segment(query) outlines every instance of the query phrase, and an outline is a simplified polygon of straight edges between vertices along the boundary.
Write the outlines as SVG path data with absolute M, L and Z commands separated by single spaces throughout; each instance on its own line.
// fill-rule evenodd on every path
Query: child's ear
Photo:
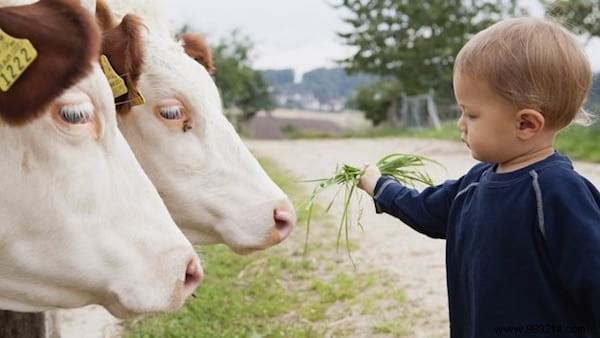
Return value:
M 528 140 L 535 136 L 543 131 L 545 124 L 545 119 L 543 115 L 539 112 L 533 109 L 522 109 L 517 114 L 517 122 L 518 126 L 517 135 L 521 140 Z

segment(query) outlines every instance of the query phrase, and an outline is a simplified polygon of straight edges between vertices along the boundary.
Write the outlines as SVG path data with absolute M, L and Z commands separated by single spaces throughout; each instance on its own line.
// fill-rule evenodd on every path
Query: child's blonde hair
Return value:
M 584 114 L 582 107 L 590 89 L 592 78 L 590 63 L 584 51 L 572 34 L 559 24 L 548 19 L 524 17 L 503 20 L 478 33 L 468 41 L 457 55 L 454 68 L 455 73 L 460 73 L 486 80 L 496 92 L 522 109 L 527 108 L 536 110 L 543 114 L 548 128 L 559 129 L 568 125 L 580 114 Z

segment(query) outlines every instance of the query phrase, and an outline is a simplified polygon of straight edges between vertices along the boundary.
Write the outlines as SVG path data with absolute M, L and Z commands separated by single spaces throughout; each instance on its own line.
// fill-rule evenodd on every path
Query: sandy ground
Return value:
M 365 199 L 363 219 L 364 233 L 354 232 L 353 237 L 360 247 L 353 255 L 359 266 L 366 265 L 372 268 L 384 270 L 396 275 L 401 282 L 400 287 L 404 288 L 410 304 L 416 308 L 413 314 L 420 314 L 411 319 L 413 326 L 413 337 L 448 337 L 448 311 L 445 274 L 445 241 L 431 239 L 414 231 L 396 219 L 386 215 L 376 215 L 369 199 Z M 365 162 L 374 163 L 386 154 L 394 152 L 415 153 L 429 157 L 444 164 L 446 171 L 436 166 L 430 166 L 428 170 L 436 182 L 441 182 L 449 178 L 456 178 L 462 175 L 475 163 L 464 145 L 452 142 L 408 139 L 349 139 L 343 140 L 251 141 L 249 146 L 257 155 L 271 158 L 280 166 L 303 179 L 317 178 L 329 176 L 338 164 L 346 163 L 360 166 Z M 600 186 L 600 165 L 576 163 L 575 168 L 591 180 L 596 186 Z M 331 212 L 335 215 L 340 215 L 339 207 Z M 323 199 L 323 203 L 327 203 L 328 196 Z
M 352 254 L 358 265 L 387 271 L 397 276 L 400 283 L 399 287 L 405 289 L 409 304 L 415 308 L 414 313 L 421 313 L 412 319 L 414 337 L 448 337 L 448 314 L 444 260 L 444 241 L 428 238 L 412 230 L 388 215 L 376 215 L 369 200 L 365 198 L 363 221 L 365 233 L 353 232 L 352 237 L 361 247 Z M 250 140 L 246 142 L 256 155 L 270 158 L 278 165 L 301 179 L 319 178 L 329 176 L 338 164 L 345 163 L 361 166 L 365 162 L 373 163 L 386 154 L 393 152 L 416 153 L 432 158 L 445 165 L 446 170 L 433 165 L 428 170 L 436 182 L 458 177 L 466 172 L 475 162 L 462 144 L 440 141 L 389 138 L 385 139 L 303 140 L 289 141 L 285 140 L 267 141 Z M 112 337 L 118 336 L 118 330 L 113 319 L 103 310 L 95 307 L 82 310 L 60 311 L 53 315 L 59 318 L 59 326 L 54 337 L 75 337 L 79 338 Z M 592 181 L 596 186 L 600 186 L 600 165 L 576 163 L 575 167 Z M 339 216 L 339 206 L 330 213 Z M 326 204 L 329 196 L 325 195 L 321 203 Z M 307 184 L 307 191 L 313 186 Z

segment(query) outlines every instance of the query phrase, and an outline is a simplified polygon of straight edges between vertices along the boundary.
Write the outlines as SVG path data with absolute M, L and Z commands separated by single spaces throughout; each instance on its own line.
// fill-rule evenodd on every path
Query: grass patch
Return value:
M 597 124 L 588 127 L 577 125 L 570 126 L 559 133 L 556 139 L 555 147 L 559 152 L 572 158 L 573 159 L 592 162 L 600 162 L 600 126 Z M 442 129 L 438 130 L 433 129 L 415 130 L 403 130 L 391 128 L 383 128 L 378 131 L 376 130 L 372 132 L 373 137 L 386 136 L 405 137 L 428 138 L 440 139 L 456 141 L 460 141 L 460 135 L 455 123 L 446 122 L 442 125 Z
M 297 335 L 297 328 L 274 324 L 270 319 L 292 310 L 299 301 L 293 293 L 288 293 L 283 282 L 273 282 L 288 279 L 287 273 L 291 267 L 284 258 L 272 257 L 233 257 L 230 251 L 223 246 L 215 246 L 202 251 L 205 264 L 206 278 L 198 292 L 198 298 L 187 303 L 183 310 L 175 314 L 157 317 L 139 322 L 131 323 L 129 337 L 246 337 L 258 333 L 273 337 Z
M 570 157 L 573 159 L 592 162 L 600 162 L 600 126 L 596 124 L 588 127 L 576 125 L 571 126 L 565 129 L 558 134 L 555 145 L 556 149 L 561 153 Z M 428 138 L 440 139 L 456 141 L 460 141 L 460 136 L 455 123 L 443 123 L 441 130 L 429 129 L 419 130 L 403 130 L 391 128 L 382 128 L 381 130 L 372 132 L 373 137 L 386 136 L 405 137 Z
M 562 131 L 557 137 L 556 148 L 562 153 L 575 159 L 593 162 L 600 162 L 600 126 L 598 124 L 589 127 L 577 126 L 571 126 Z
M 132 338 L 223 337 L 311 338 L 332 336 L 339 337 L 355 337 L 352 321 L 343 321 L 351 313 L 358 314 L 369 323 L 374 323 L 381 319 L 381 310 L 391 304 L 396 307 L 392 311 L 406 305 L 396 300 L 397 294 L 403 292 L 389 284 L 391 277 L 379 272 L 356 272 L 351 267 L 345 256 L 335 253 L 330 243 L 334 238 L 317 233 L 311 240 L 310 255 L 303 257 L 305 210 L 298 210 L 299 226 L 286 243 L 275 248 L 248 256 L 238 256 L 222 245 L 200 247 L 199 251 L 203 259 L 205 279 L 197 291 L 197 298 L 190 299 L 182 309 L 175 313 L 157 316 L 126 322 L 124 336 Z M 273 179 L 288 195 L 296 205 L 307 198 L 308 194 L 302 190 L 296 179 L 263 159 L 262 164 Z M 323 208 L 317 208 L 312 215 L 318 223 L 325 217 Z M 336 228 L 320 226 L 320 230 L 335 232 Z M 388 281 L 386 288 L 381 285 L 383 281 Z M 399 328 L 390 327 L 392 333 Z
M 285 137 L 289 139 L 320 139 L 343 138 L 372 138 L 395 137 L 435 138 L 452 140 L 456 141 L 460 141 L 460 134 L 456 126 L 456 122 L 447 121 L 442 123 L 442 128 L 438 130 L 430 128 L 408 129 L 393 127 L 386 125 L 377 126 L 363 131 L 355 131 L 338 134 L 323 132 L 304 131 L 299 129 L 292 125 L 284 125 L 281 130 Z
M 557 150 L 563 154 L 577 160 L 600 163 L 600 126 L 597 122 L 594 126 L 587 127 L 576 125 L 570 126 L 559 133 L 555 145 Z M 295 131 L 292 138 L 296 139 L 301 138 L 370 138 L 395 137 L 420 138 L 429 139 L 440 139 L 460 142 L 460 134 L 457 128 L 455 121 L 447 121 L 442 123 L 442 128 L 438 130 L 430 128 L 418 129 L 405 129 L 396 127 L 384 126 L 379 126 L 362 132 L 354 133 L 348 133 L 341 135 L 306 135 L 299 131 Z
M 384 334 L 389 334 L 395 337 L 404 337 L 408 336 L 411 332 L 409 328 L 407 323 L 401 318 L 391 321 L 382 322 L 377 324 L 373 328 L 373 333 Z
M 310 130 L 302 130 L 294 125 L 292 124 L 284 124 L 280 129 L 281 132 L 286 139 L 320 139 L 329 138 L 340 137 L 339 134 L 332 134 L 324 131 Z
M 438 130 L 433 128 L 418 128 L 408 129 L 388 126 L 384 125 L 376 127 L 360 133 L 346 135 L 347 137 L 370 138 L 393 137 L 429 138 L 450 140 L 459 142 L 461 140 L 459 132 L 455 121 L 446 121 L 441 124 L 441 129 Z

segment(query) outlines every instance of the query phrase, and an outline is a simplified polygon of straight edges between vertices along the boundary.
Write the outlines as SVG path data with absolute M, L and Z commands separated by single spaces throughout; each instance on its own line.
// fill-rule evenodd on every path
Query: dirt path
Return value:
M 409 302 L 416 309 L 411 320 L 414 328 L 414 337 L 448 337 L 448 317 L 445 274 L 445 245 L 443 241 L 431 239 L 416 232 L 401 223 L 396 219 L 386 215 L 376 215 L 369 199 L 364 199 L 363 224 L 365 228 L 364 234 L 356 231 L 351 235 L 360 247 L 353 255 L 359 266 L 385 270 L 398 276 Z M 428 170 L 436 182 L 458 177 L 466 172 L 475 162 L 462 144 L 440 141 L 405 139 L 346 139 L 340 140 L 253 141 L 248 141 L 248 145 L 256 155 L 271 158 L 280 166 L 302 179 L 319 178 L 329 176 L 338 164 L 344 163 L 360 165 L 366 162 L 373 163 L 386 154 L 393 152 L 416 153 L 435 159 L 446 166 L 447 172 L 433 165 Z M 593 182 L 600 187 L 600 165 L 576 163 L 575 167 Z M 326 205 L 331 194 L 322 198 L 322 204 Z M 340 215 L 339 208 L 330 212 L 334 215 Z M 311 189 L 312 185 L 307 185 L 307 189 Z

